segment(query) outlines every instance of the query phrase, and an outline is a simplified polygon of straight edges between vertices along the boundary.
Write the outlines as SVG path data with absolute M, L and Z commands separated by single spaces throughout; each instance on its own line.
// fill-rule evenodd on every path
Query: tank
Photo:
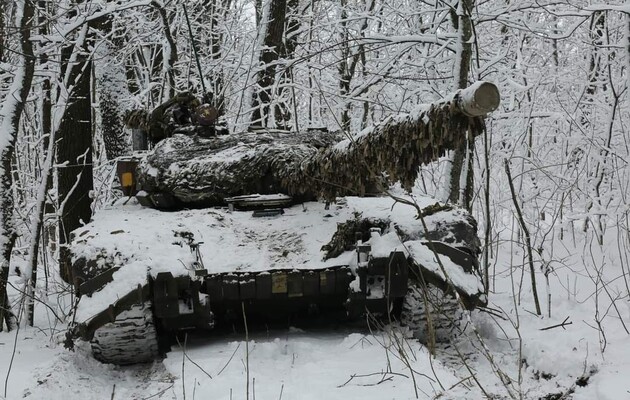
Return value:
M 73 282 L 79 299 L 66 344 L 71 348 L 76 340 L 90 341 L 95 358 L 107 363 L 129 364 L 154 360 L 167 352 L 172 337 L 189 330 L 208 331 L 259 324 L 312 325 L 383 319 L 406 326 L 419 340 L 447 340 L 457 328 L 458 310 L 485 306 L 486 300 L 478 263 L 480 249 L 476 220 L 465 210 L 389 189 L 397 181 L 404 190 L 413 187 L 420 164 L 431 162 L 462 143 L 467 133 L 476 135 L 484 130 L 484 116 L 499 105 L 498 89 L 488 82 L 480 82 L 445 99 L 389 119 L 352 137 L 320 129 L 300 133 L 265 130 L 228 134 L 218 123 L 218 115 L 201 106 L 178 108 L 176 99 L 150 113 L 141 113 L 130 118 L 132 128 L 148 133 L 154 148 L 144 154 L 119 160 L 117 171 L 125 197 L 97 212 L 91 222 L 72 233 Z

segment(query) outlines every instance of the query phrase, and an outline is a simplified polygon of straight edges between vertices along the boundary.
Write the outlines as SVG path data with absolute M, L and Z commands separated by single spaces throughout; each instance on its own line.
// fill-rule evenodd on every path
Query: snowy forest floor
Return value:
M 87 345 L 82 343 L 73 353 L 63 348 L 63 325 L 51 329 L 46 306 L 36 306 L 36 327 L 0 334 L 0 398 L 13 399 L 294 399 L 480 399 L 484 398 L 561 399 L 630 399 L 630 337 L 623 326 L 630 321 L 630 308 L 624 285 L 625 280 L 612 250 L 598 247 L 588 261 L 579 251 L 564 249 L 565 255 L 559 254 L 557 243 L 555 259 L 563 260 L 550 275 L 549 291 L 552 295 L 551 319 L 549 315 L 544 276 L 538 273 L 538 285 L 545 316 L 535 316 L 528 276 L 520 266 L 509 268 L 522 260 L 521 249 L 502 249 L 494 266 L 495 280 L 489 306 L 502 312 L 503 318 L 473 311 L 471 318 L 484 346 L 472 331 L 458 342 L 458 347 L 466 356 L 465 363 L 450 350 L 450 357 L 442 352 L 432 359 L 427 349 L 415 340 L 403 338 L 399 328 L 370 332 L 353 331 L 349 328 L 309 331 L 291 329 L 252 333 L 247 343 L 243 334 L 224 337 L 189 337 L 184 349 L 175 345 L 165 360 L 148 365 L 121 367 L 102 364 L 92 358 Z M 567 325 L 544 330 L 565 321 Z M 515 305 L 520 290 L 521 304 Z

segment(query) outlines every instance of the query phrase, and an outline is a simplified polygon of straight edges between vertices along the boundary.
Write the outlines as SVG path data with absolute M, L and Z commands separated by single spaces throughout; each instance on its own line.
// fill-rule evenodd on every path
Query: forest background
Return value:
M 179 92 L 212 93 L 212 104 L 223 112 L 230 131 L 242 131 L 254 126 L 295 130 L 325 127 L 354 134 L 393 114 L 410 111 L 417 104 L 433 102 L 480 79 L 495 83 L 501 92 L 501 108 L 488 117 L 486 132 L 438 162 L 423 167 L 415 191 L 471 209 L 479 223 L 483 247 L 482 269 L 490 299 L 509 278 L 514 306 L 551 319 L 559 298 L 593 304 L 584 318 L 597 334 L 602 355 L 607 345 L 606 320 L 612 320 L 612 330 L 628 333 L 630 288 L 630 134 L 630 6 L 625 1 L 493 0 L 412 1 L 408 0 L 205 0 L 56 1 L 4 0 L 0 4 L 0 307 L 10 311 L 0 329 L 16 328 L 15 317 L 24 315 L 24 323 L 33 324 L 33 303 L 46 304 L 61 323 L 71 308 L 50 299 L 65 289 L 61 277 L 69 233 L 111 200 L 116 158 L 131 153 L 130 132 L 122 125 L 125 113 L 133 109 L 150 110 Z M 529 303 L 532 291 L 541 294 L 535 304 Z M 510 254 L 508 263 L 502 262 L 500 254 Z

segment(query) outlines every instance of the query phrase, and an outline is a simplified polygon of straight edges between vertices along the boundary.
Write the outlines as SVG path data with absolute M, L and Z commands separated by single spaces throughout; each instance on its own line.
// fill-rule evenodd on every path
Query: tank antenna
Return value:
M 190 39 L 194 54 L 198 71 L 200 75 L 200 79 L 203 93 L 202 92 L 202 97 L 206 95 L 207 91 L 205 85 L 198 53 L 193 34 L 186 6 L 185 4 L 182 4 L 183 9 L 189 33 Z

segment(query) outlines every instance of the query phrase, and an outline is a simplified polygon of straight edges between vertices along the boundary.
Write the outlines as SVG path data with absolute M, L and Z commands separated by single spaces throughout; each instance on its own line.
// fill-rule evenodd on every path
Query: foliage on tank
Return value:
M 318 130 L 295 133 L 272 131 L 238 133 L 225 136 L 175 135 L 160 142 L 141 165 L 139 175 L 143 189 L 149 193 L 158 193 L 172 199 L 155 205 L 159 208 L 175 208 L 179 206 L 208 206 L 221 205 L 226 197 L 255 193 L 263 194 L 286 193 L 300 200 L 317 198 L 332 201 L 338 196 L 380 193 L 392 183 L 400 182 L 405 189 L 410 189 L 416 179 L 419 165 L 433 161 L 463 143 L 467 135 L 478 136 L 484 129 L 483 115 L 498 106 L 498 95 L 493 84 L 482 82 L 447 99 L 421 108 L 413 112 L 388 118 L 384 122 L 353 137 L 337 132 Z

